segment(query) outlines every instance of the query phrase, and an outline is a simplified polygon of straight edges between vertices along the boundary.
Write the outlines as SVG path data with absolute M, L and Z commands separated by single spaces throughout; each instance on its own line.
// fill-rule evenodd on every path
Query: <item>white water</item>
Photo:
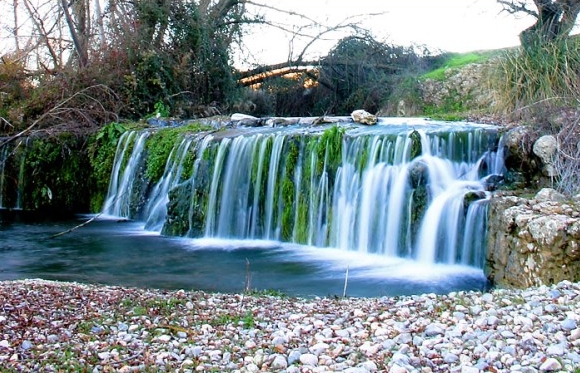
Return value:
M 324 151 L 324 159 L 318 159 L 318 152 L 306 150 L 311 135 L 301 137 L 294 173 L 288 177 L 294 185 L 291 220 L 293 225 L 288 240 L 312 246 L 337 248 L 345 251 L 415 260 L 421 263 L 442 263 L 481 266 L 484 249 L 486 202 L 487 193 L 481 179 L 502 169 L 501 156 L 489 151 L 484 131 L 475 130 L 467 135 L 450 134 L 436 127 L 409 128 L 403 125 L 398 134 L 377 126 L 371 130 L 343 137 L 341 162 L 333 178 L 329 173 L 330 153 Z M 219 239 L 258 239 L 276 241 L 282 240 L 282 216 L 285 209 L 282 184 L 286 173 L 286 160 L 290 135 L 270 131 L 246 136 L 226 137 L 218 141 L 209 136 L 200 139 L 184 138 L 173 149 L 162 178 L 152 189 L 147 199 L 147 228 L 161 232 L 167 212 L 168 192 L 180 184 L 184 158 L 195 146 L 197 150 L 191 180 L 192 191 L 188 235 L 194 237 L 193 222 L 195 189 L 204 187 L 197 182 L 200 161 L 206 149 L 215 145 L 216 149 L 209 170 L 207 192 L 209 198 L 205 210 L 204 237 Z M 130 189 L 139 169 L 147 133 L 128 132 L 120 139 L 104 212 L 113 215 L 129 217 Z M 410 183 L 414 177 L 424 181 L 426 207 L 421 213 L 416 202 L 418 190 Z M 418 136 L 423 151 L 417 158 L 410 159 L 414 141 L 412 136 Z M 485 198 L 465 206 L 464 200 L 469 193 Z M 487 173 L 482 174 L 480 165 L 485 161 L 488 166 Z M 299 208 L 302 204 L 309 207 L 303 216 Z
M 120 138 L 116 151 L 113 170 L 111 176 L 107 198 L 104 204 L 103 213 L 107 215 L 130 218 L 130 210 L 132 191 L 137 174 L 138 168 L 143 158 L 146 138 L 149 136 L 149 132 L 145 131 L 141 132 L 131 131 L 127 131 Z M 133 146 L 132 150 L 127 161 L 125 161 L 130 146 Z M 125 167 L 120 169 L 126 163 Z
M 22 209 L 23 203 L 22 198 L 25 181 L 25 174 L 26 156 L 28 144 L 28 138 L 17 140 L 16 144 L 13 148 L 11 143 L 5 144 L 0 150 L 0 209 L 8 208 L 17 210 Z M 18 164 L 17 170 L 17 174 L 10 174 L 10 170 L 6 166 L 10 164 Z M 13 198 L 4 199 L 9 193 Z

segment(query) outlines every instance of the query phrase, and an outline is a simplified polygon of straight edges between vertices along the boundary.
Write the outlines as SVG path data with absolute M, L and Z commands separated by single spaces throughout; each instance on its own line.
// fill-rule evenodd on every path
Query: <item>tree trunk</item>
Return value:
M 79 62 L 79 67 L 82 68 L 86 67 L 88 63 L 88 56 L 87 45 L 83 44 L 83 40 L 77 31 L 77 29 L 75 26 L 74 21 L 69 11 L 67 1 L 65 0 L 61 0 L 61 6 L 63 10 L 67 24 L 77 55 Z M 86 23 L 82 26 L 81 30 L 83 30 L 86 25 Z

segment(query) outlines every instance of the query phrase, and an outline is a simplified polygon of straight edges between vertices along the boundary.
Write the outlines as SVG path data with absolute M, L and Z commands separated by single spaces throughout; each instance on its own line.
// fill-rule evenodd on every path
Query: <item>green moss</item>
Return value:
M 105 126 L 96 134 L 89 139 L 89 150 L 88 154 L 91 167 L 91 173 L 92 189 L 90 201 L 90 211 L 95 212 L 101 210 L 107 192 L 114 161 L 117 144 L 121 136 L 126 130 L 125 126 L 117 122 L 113 122 Z
M 85 147 L 85 139 L 68 133 L 63 133 L 56 136 L 47 138 L 35 138 L 30 141 L 23 172 L 26 182 L 23 199 L 24 209 L 41 210 L 48 210 L 52 213 L 58 214 L 82 211 L 88 211 L 90 188 L 88 183 L 90 172 L 90 165 Z
M 421 137 L 419 133 L 415 130 L 413 130 L 410 134 L 409 136 L 412 142 L 410 154 L 410 160 L 412 160 L 422 154 L 422 148 Z
M 290 241 L 292 238 L 294 224 L 295 208 L 295 202 L 296 188 L 294 184 L 294 177 L 299 155 L 299 146 L 296 139 L 290 139 L 287 144 L 287 148 L 285 152 L 285 156 L 284 173 L 281 187 L 282 189 L 282 205 L 283 209 L 281 219 L 281 239 L 284 241 Z
M 176 144 L 178 140 L 183 134 L 190 133 L 195 133 L 212 129 L 209 127 L 197 123 L 184 126 L 160 129 L 149 136 L 146 146 L 148 155 L 145 173 L 146 177 L 152 182 L 155 183 L 159 181 L 163 175 L 166 164 L 173 148 Z M 189 165 L 193 165 L 193 158 L 187 161 Z M 185 178 L 187 174 L 183 176 Z
M 335 125 L 324 131 L 318 143 L 317 149 L 318 155 L 318 173 L 321 174 L 326 159 L 326 166 L 327 170 L 332 172 L 337 170 L 342 161 L 342 142 L 345 129 Z

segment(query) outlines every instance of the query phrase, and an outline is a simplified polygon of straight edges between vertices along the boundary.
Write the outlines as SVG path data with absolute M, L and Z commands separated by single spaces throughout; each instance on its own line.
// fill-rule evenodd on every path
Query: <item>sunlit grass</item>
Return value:
M 473 52 L 461 54 L 454 53 L 446 55 L 446 57 L 442 61 L 441 66 L 431 71 L 424 74 L 419 78 L 424 79 L 431 79 L 439 81 L 442 81 L 446 79 L 446 72 L 450 69 L 457 69 L 473 63 L 482 63 L 488 60 L 488 59 L 499 52 L 495 51 L 485 51 L 483 52 Z

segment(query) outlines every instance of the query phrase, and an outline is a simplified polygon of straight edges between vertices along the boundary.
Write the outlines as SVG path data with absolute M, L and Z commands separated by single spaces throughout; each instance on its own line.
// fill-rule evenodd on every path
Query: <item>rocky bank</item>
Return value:
M 307 299 L 235 294 L 212 294 L 194 291 L 164 291 L 87 285 L 36 280 L 0 282 L 0 372 L 208 372 L 346 372 L 355 373 L 378 372 L 407 373 L 452 372 L 470 373 L 487 372 L 577 372 L 580 366 L 580 284 L 565 281 L 553 286 L 543 286 L 520 290 L 495 290 L 489 293 L 460 292 L 443 295 L 430 294 L 392 298 L 388 297 L 368 299 L 338 298 Z

